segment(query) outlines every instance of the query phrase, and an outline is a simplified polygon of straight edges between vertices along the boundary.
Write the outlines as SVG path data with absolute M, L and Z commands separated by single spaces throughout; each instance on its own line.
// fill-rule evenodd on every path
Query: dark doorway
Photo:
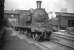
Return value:
M 68 26 L 70 27 L 74 27 L 74 20 L 68 20 Z

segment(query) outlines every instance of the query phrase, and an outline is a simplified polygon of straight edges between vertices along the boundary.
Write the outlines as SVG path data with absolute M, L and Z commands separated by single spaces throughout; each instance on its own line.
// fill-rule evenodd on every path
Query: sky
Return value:
M 68 13 L 69 12 L 74 13 L 74 3 L 73 5 L 74 1 L 74 0 L 41 0 L 42 2 L 42 8 L 46 8 L 45 9 L 47 12 L 52 11 L 60 11 L 64 9 L 66 9 Z M 35 9 L 37 7 L 36 2 L 38 0 L 5 0 L 4 6 L 5 4 L 5 10 L 19 9 L 27 10 L 32 8 Z

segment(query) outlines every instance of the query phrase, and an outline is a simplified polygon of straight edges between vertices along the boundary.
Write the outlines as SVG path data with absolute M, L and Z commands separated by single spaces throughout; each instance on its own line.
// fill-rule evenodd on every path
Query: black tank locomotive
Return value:
M 37 7 L 34 11 L 29 14 L 23 16 L 19 18 L 19 25 L 15 26 L 15 29 L 18 30 L 23 31 L 21 32 L 26 32 L 26 33 L 28 36 L 34 38 L 32 39 L 39 41 L 37 40 L 44 39 L 49 39 L 50 35 L 52 31 L 52 25 L 50 25 L 49 20 L 49 18 L 47 12 L 46 13 L 45 9 L 41 8 L 41 1 L 37 1 Z

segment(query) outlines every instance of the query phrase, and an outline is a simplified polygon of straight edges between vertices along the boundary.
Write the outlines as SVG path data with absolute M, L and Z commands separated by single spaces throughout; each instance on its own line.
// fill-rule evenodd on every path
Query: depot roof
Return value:
M 9 14 L 28 14 L 29 16 L 30 12 L 29 10 L 14 10 L 16 11 L 12 10 L 4 10 L 4 13 Z

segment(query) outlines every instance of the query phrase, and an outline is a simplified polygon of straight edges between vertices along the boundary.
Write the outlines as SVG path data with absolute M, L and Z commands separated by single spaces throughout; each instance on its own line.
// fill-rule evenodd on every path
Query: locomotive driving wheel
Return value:
M 34 40 L 39 41 L 40 40 L 40 36 L 36 33 L 34 35 L 33 33 L 33 38 Z

